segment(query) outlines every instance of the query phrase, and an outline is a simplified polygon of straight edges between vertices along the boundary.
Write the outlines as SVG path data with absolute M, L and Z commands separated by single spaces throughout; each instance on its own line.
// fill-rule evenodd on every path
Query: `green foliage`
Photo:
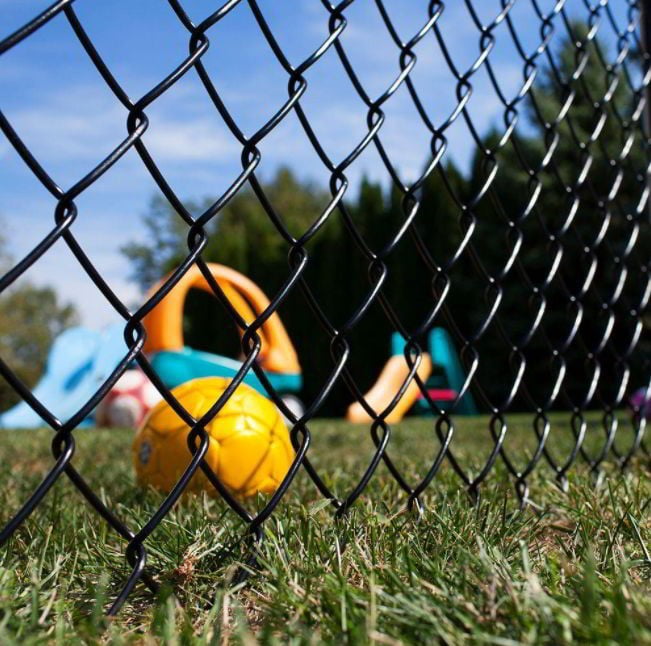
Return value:
M 0 357 L 28 387 L 34 386 L 43 371 L 48 352 L 55 338 L 66 328 L 77 323 L 77 315 L 73 305 L 60 303 L 54 288 L 46 287 L 38 287 L 26 282 L 21 282 L 0 295 Z M 5 410 L 18 401 L 19 397 L 4 379 L 0 379 L 0 411 Z M 4 241 L 0 240 L 0 264 L 9 267 L 11 263 L 5 251 Z
M 117 618 L 109 621 L 102 615 L 130 572 L 124 556 L 126 545 L 85 503 L 64 476 L 0 553 L 0 643 L 5 644 L 355 644 L 442 643 L 451 644 L 651 644 L 651 526 L 649 522 L 651 483 L 640 460 L 624 477 L 614 470 L 599 488 L 581 465 L 572 472 L 570 491 L 565 495 L 550 481 L 552 474 L 542 463 L 530 477 L 531 495 L 540 508 L 518 513 L 512 487 L 500 462 L 483 489 L 479 507 L 471 507 L 457 476 L 446 463 L 424 496 L 425 512 L 420 519 L 404 510 L 405 497 L 383 465 L 348 517 L 337 521 L 302 470 L 270 522 L 260 555 L 260 569 L 243 588 L 225 584 L 243 553 L 221 551 L 245 533 L 244 525 L 219 500 L 201 496 L 184 497 L 148 540 L 149 566 L 163 586 L 157 598 L 140 585 Z M 133 531 L 144 525 L 162 501 L 162 495 L 137 489 L 128 455 L 131 431 L 90 429 L 77 431 L 76 467 Z M 341 494 L 351 489 L 373 451 L 368 429 L 322 420 L 312 423 L 314 442 L 309 455 L 330 486 Z M 51 431 L 7 435 L 4 448 L 12 458 L 12 468 L 0 470 L 0 523 L 27 498 L 53 460 L 50 451 Z M 411 482 L 424 473 L 437 446 L 428 421 L 413 419 L 396 427 L 391 444 L 392 455 Z M 477 470 L 489 440 L 485 418 L 460 422 L 453 443 L 462 465 Z M 509 448 L 529 445 L 532 434 L 528 417 L 509 418 Z M 573 434 L 560 418 L 552 418 L 556 448 L 568 452 Z M 253 507 L 262 506 L 262 500 L 248 502 Z
M 556 247 L 554 236 L 568 219 L 573 226 L 561 235 L 564 251 L 554 280 L 545 290 L 546 310 L 539 332 L 528 340 L 525 382 L 528 395 L 539 405 L 550 397 L 560 365 L 548 346 L 559 348 L 570 333 L 578 308 L 569 304 L 571 295 L 579 294 L 594 258 L 598 264 L 590 292 L 583 298 L 580 336 L 567 348 L 564 387 L 570 398 L 557 401 L 565 408 L 584 398 L 595 367 L 584 361 L 586 350 L 596 348 L 608 327 L 611 310 L 603 306 L 613 298 L 623 266 L 630 268 L 620 296 L 611 309 L 619 320 L 610 333 L 611 347 L 599 357 L 603 376 L 598 395 L 610 400 L 625 374 L 624 364 L 616 354 L 626 349 L 635 325 L 629 309 L 639 300 L 642 287 L 636 276 L 651 242 L 648 226 L 640 229 L 635 251 L 625 263 L 620 260 L 636 233 L 631 223 L 646 179 L 641 134 L 621 128 L 631 115 L 632 95 L 625 75 L 612 75 L 608 82 L 600 56 L 604 43 L 588 43 L 582 48 L 588 61 L 570 96 L 567 85 L 580 62 L 575 44 L 567 37 L 560 46 L 558 68 L 542 68 L 531 96 L 520 108 L 521 131 L 506 145 L 500 145 L 500 132 L 488 132 L 465 178 L 450 161 L 431 172 L 418 194 L 420 205 L 411 230 L 384 259 L 388 272 L 381 291 L 384 301 L 377 300 L 348 336 L 352 352 L 347 365 L 363 390 L 372 384 L 387 357 L 391 331 L 385 309 L 394 311 L 407 331 L 418 328 L 445 287 L 443 277 L 433 275 L 432 266 L 444 269 L 450 284 L 443 311 L 435 323 L 473 339 L 499 297 L 491 281 L 501 276 L 518 243 L 514 221 L 523 237 L 517 263 L 501 281 L 499 324 L 495 321 L 475 345 L 482 358 L 476 380 L 492 403 L 504 400 L 517 371 L 517 357 L 511 349 L 524 341 L 535 322 L 541 298 L 533 293 L 555 269 Z M 309 261 L 303 278 L 336 329 L 344 328 L 378 278 L 371 273 L 372 258 L 386 248 L 404 222 L 409 208 L 399 193 L 364 179 L 356 195 L 349 191 L 345 204 L 349 222 L 336 210 L 318 235 L 308 243 Z M 290 244 L 279 234 L 250 188 L 238 194 L 206 229 L 210 236 L 203 259 L 225 263 L 247 274 L 272 298 L 287 280 Z M 134 267 L 134 276 L 146 287 L 185 258 L 187 228 L 168 206 L 157 200 L 145 220 L 151 235 L 148 245 L 131 245 L 126 252 Z M 298 351 L 306 378 L 304 398 L 310 402 L 334 368 L 328 340 L 299 290 L 293 292 L 279 310 Z M 286 168 L 262 186 L 271 206 L 293 237 L 301 234 L 319 217 L 329 197 L 311 184 L 300 181 Z M 203 295 L 189 298 L 185 323 L 188 345 L 236 356 L 237 341 L 224 312 Z M 643 358 L 651 353 L 648 339 L 642 339 L 637 353 L 630 358 L 632 387 L 646 381 Z M 341 414 L 352 397 L 338 385 L 320 414 Z M 470 247 L 448 268 L 468 229 L 471 215 L 475 224 Z M 484 151 L 490 150 L 499 169 L 488 193 L 483 189 L 492 172 Z M 520 389 L 513 405 L 519 409 L 532 408 Z M 562 114 L 557 138 L 551 137 L 546 127 Z M 596 199 L 620 182 L 615 199 Z M 188 205 L 191 212 L 202 213 L 211 201 Z M 370 249 L 359 249 L 351 230 L 356 230 Z M 576 39 L 585 39 L 586 27 L 573 24 Z M 610 89 L 611 104 L 595 104 Z M 587 180 L 581 178 L 589 155 L 592 159 Z M 550 147 L 555 152 L 538 175 Z M 602 234 L 605 240 L 592 249 Z
M 272 299 L 287 280 L 289 245 L 274 227 L 252 190 L 244 190 L 236 196 L 207 228 L 209 240 L 203 254 L 204 260 L 223 263 L 239 270 L 256 282 Z M 340 213 L 335 212 L 319 235 L 308 243 L 309 262 L 304 277 L 323 310 L 337 328 L 343 326 L 362 303 L 371 286 L 368 256 L 357 246 Z M 134 268 L 133 276 L 144 289 L 181 262 L 187 252 L 187 228 L 173 211 L 160 200 L 154 200 L 145 221 L 150 236 L 148 244 L 131 244 L 123 250 Z M 304 298 L 297 289 L 280 308 L 280 314 L 298 351 L 306 378 L 305 396 L 309 401 L 333 367 L 327 338 L 317 332 L 319 323 L 310 311 Z M 426 313 L 424 307 L 431 293 L 430 278 L 410 239 L 405 239 L 387 260 L 390 274 L 383 291 L 407 326 L 414 326 Z M 280 169 L 274 178 L 262 186 L 269 201 L 291 236 L 297 236 L 315 221 L 329 201 L 329 196 L 308 183 L 299 181 L 288 169 Z M 351 221 L 374 253 L 379 252 L 389 241 L 404 218 L 397 193 L 387 196 L 381 187 L 365 179 L 361 185 L 358 198 L 347 205 Z M 235 356 L 233 325 L 221 307 L 200 294 L 189 296 L 184 319 L 186 342 L 196 348 Z M 349 336 L 354 352 L 349 365 L 362 384 L 370 386 L 387 357 L 391 330 L 381 306 L 374 304 L 361 324 Z M 428 179 L 423 195 L 423 231 L 434 242 L 433 251 L 443 248 L 448 252 L 460 239 L 456 206 L 448 194 L 441 191 L 442 179 L 437 175 Z M 350 398 L 346 392 L 336 390 L 325 413 L 341 413 Z M 460 190 L 463 180 L 455 167 L 448 163 L 446 170 L 453 185 Z M 207 200 L 200 204 L 188 203 L 187 208 L 194 213 L 201 213 L 211 202 Z
M 500 309 L 503 327 L 512 339 L 523 339 L 539 304 L 523 275 L 534 285 L 541 285 L 554 268 L 556 244 L 553 239 L 568 221 L 572 227 L 562 235 L 563 253 L 556 277 L 545 293 L 546 311 L 542 324 L 548 340 L 538 333 L 528 345 L 528 385 L 531 395 L 540 402 L 551 393 L 552 377 L 558 370 L 557 360 L 551 355 L 548 342 L 557 349 L 568 336 L 578 308 L 568 303 L 568 295 L 580 295 L 594 260 L 597 268 L 587 294 L 582 298 L 580 336 L 565 352 L 567 374 L 564 383 L 572 402 L 584 399 L 595 367 L 585 360 L 585 352 L 598 348 L 613 313 L 618 319 L 609 336 L 611 349 L 599 357 L 602 373 L 609 376 L 599 383 L 600 395 L 611 400 L 626 371 L 617 354 L 627 348 L 634 331 L 629 310 L 640 300 L 642 286 L 638 268 L 646 264 L 651 235 L 647 221 L 638 230 L 632 223 L 636 217 L 637 203 L 646 185 L 644 147 L 639 129 L 625 129 L 635 103 L 625 74 L 614 74 L 607 79 L 601 58 L 609 48 L 598 40 L 586 43 L 580 51 L 568 36 L 559 49 L 556 68 L 543 68 L 526 106 L 532 135 L 516 137 L 514 145 L 497 150 L 498 133 L 491 133 L 486 140 L 500 167 L 489 199 L 483 199 L 475 209 L 479 224 L 476 236 L 481 257 L 486 258 L 488 267 L 499 268 L 505 261 L 504 250 L 514 246 L 513 234 L 504 226 L 507 218 L 518 223 L 524 238 L 518 266 L 507 279 Z M 651 344 L 643 336 L 634 355 L 629 358 L 633 384 L 642 385 L 649 378 L 643 362 L 651 355 Z M 500 395 L 498 367 L 486 362 L 479 378 L 495 399 Z M 482 155 L 476 154 L 470 181 L 470 194 L 477 194 L 487 175 Z M 545 163 L 545 172 L 531 177 L 522 166 L 522 160 L 536 173 L 550 149 L 554 153 Z M 490 333 L 483 344 L 489 355 L 495 353 L 492 343 L 507 348 Z M 588 31 L 585 25 L 573 23 L 575 40 L 584 40 Z M 541 192 L 534 209 L 521 220 L 537 187 Z M 575 83 L 569 91 L 569 81 L 586 59 L 579 83 Z M 623 271 L 626 276 L 621 295 L 611 303 Z M 555 139 L 546 127 L 561 118 Z M 626 262 L 622 258 L 632 240 L 637 244 Z M 598 104 L 609 91 L 612 95 L 608 104 Z M 499 247 L 488 242 L 501 238 Z

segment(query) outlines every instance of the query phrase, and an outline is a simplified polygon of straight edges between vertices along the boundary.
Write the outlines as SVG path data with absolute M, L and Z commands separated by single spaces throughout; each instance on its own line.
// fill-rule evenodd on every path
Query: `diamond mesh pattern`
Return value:
M 403 490 L 410 509 L 421 510 L 421 496 L 446 460 L 475 500 L 498 459 L 507 466 L 523 505 L 529 501 L 527 478 L 545 462 L 562 488 L 572 467 L 584 461 L 597 476 L 608 459 L 625 468 L 636 454 L 644 452 L 645 417 L 636 409 L 629 429 L 623 428 L 617 415 L 630 391 L 631 360 L 645 339 L 644 318 L 651 291 L 647 176 L 651 150 L 645 111 L 651 68 L 641 40 L 645 2 L 634 0 L 584 0 L 577 2 L 530 0 L 463 1 L 472 35 L 468 42 L 469 62 L 461 66 L 450 51 L 453 34 L 442 18 L 451 3 L 434 0 L 421 3 L 421 25 L 406 36 L 399 27 L 393 2 L 374 0 L 373 6 L 391 41 L 398 72 L 380 92 L 370 92 L 344 41 L 356 0 L 314 3 L 328 36 L 300 62 L 291 62 L 257 0 L 230 0 L 199 22 L 193 22 L 180 0 L 167 0 L 180 30 L 187 32 L 188 55 L 136 101 L 127 95 L 89 36 L 72 0 L 59 0 L 0 43 L 0 55 L 19 47 L 52 20 L 65 18 L 102 80 L 127 112 L 125 136 L 101 162 L 67 188 L 60 187 L 21 138 L 20 130 L 0 113 L 1 130 L 27 166 L 57 202 L 50 232 L 0 279 L 1 294 L 61 240 L 90 279 L 123 320 L 128 350 L 109 378 L 74 416 L 64 423 L 51 414 L 0 358 L 0 373 L 53 430 L 53 465 L 42 482 L 1 531 L 0 542 L 6 542 L 64 474 L 127 544 L 125 552 L 133 571 L 109 611 L 116 614 L 139 580 L 154 590 L 157 584 L 145 570 L 146 541 L 179 498 L 196 469 L 202 469 L 233 512 L 247 524 L 253 545 L 262 539 L 262 527 L 281 501 L 299 469 L 304 469 L 338 516 L 346 513 L 364 491 L 382 461 Z M 180 481 L 142 528 L 129 528 L 99 497 L 72 465 L 76 429 L 134 359 L 192 430 L 188 445 L 194 456 Z M 136 310 L 127 308 L 89 258 L 74 231 L 79 215 L 76 200 L 132 150 L 187 228 L 187 255 L 176 271 Z M 142 320 L 195 264 L 242 333 L 244 361 L 231 386 L 202 419 L 193 420 L 162 383 L 142 350 L 146 338 Z M 232 496 L 202 460 L 209 442 L 204 429 L 248 372 L 253 370 L 279 408 L 292 421 L 291 438 L 297 453 L 293 466 L 278 490 L 255 515 Z M 143 137 L 150 124 L 148 109 L 187 75 L 195 75 L 238 146 L 241 169 L 228 188 L 199 215 L 192 215 L 166 177 Z M 244 187 L 252 189 L 287 248 L 286 280 L 272 297 L 269 307 L 250 325 L 240 318 L 211 274 L 202 255 L 208 239 L 207 226 Z M 256 131 L 246 135 L 238 115 L 230 110 L 204 61 L 212 32 L 231 11 L 249 11 L 286 77 L 286 99 Z M 258 365 L 261 324 L 295 293 L 319 323 L 313 333 L 328 342 L 332 360 L 329 373 L 301 418 L 293 416 Z M 263 156 L 259 145 L 292 115 L 328 176 L 330 200 L 310 226 L 298 234 L 291 232 L 273 205 L 257 172 Z M 318 414 L 335 385 L 343 384 L 373 419 L 369 429 L 375 448 L 352 490 L 335 494 L 310 459 L 310 421 Z M 332 219 L 340 219 L 367 267 L 368 289 L 361 302 L 351 303 L 349 319 L 335 326 L 307 278 L 311 243 Z M 373 410 L 350 369 L 351 335 L 372 307 L 380 306 L 390 327 L 404 336 L 409 374 L 385 410 Z M 303 104 L 309 77 L 318 74 L 324 57 L 335 57 L 365 110 L 366 130 L 361 136 L 341 131 L 341 142 L 349 142 L 347 153 L 334 160 Z M 371 148 L 377 152 L 400 203 L 401 218 L 377 246 L 365 238 L 346 200 L 352 166 Z M 391 428 L 386 419 L 413 380 L 430 406 L 437 446 L 428 471 L 411 483 L 392 459 Z M 417 374 L 425 334 L 438 322 L 453 332 L 467 376 L 452 408 L 441 410 Z M 393 100 L 407 95 L 414 117 L 428 134 L 429 158 L 418 178 L 405 180 L 385 138 Z M 407 325 L 386 291 L 395 249 L 408 244 L 418 258 L 431 288 L 421 321 Z M 460 233 L 456 248 L 442 259 L 422 232 L 426 219 L 436 216 L 421 209 L 423 182 L 436 175 L 456 206 Z M 472 391 L 485 412 L 490 446 L 480 470 L 470 472 L 456 451 L 455 412 L 464 393 Z M 450 79 L 436 91 L 453 106 L 444 119 L 435 117 L 415 72 L 427 73 L 428 60 L 419 60 L 419 44 L 433 38 Z M 445 162 L 457 128 L 473 142 L 481 182 L 468 194 L 459 194 Z M 486 83 L 501 112 L 501 123 L 488 140 L 479 130 L 471 100 L 478 83 Z M 508 444 L 508 413 L 517 401 L 529 411 L 536 447 L 528 454 Z M 484 289 L 484 302 L 475 304 L 477 315 L 468 319 L 450 302 L 462 275 Z M 552 409 L 568 410 L 575 444 L 568 456 L 555 453 L 548 440 L 555 424 Z M 514 91 L 508 89 L 494 55 L 495 46 L 506 40 L 520 58 L 521 76 Z M 506 386 L 499 398 L 483 375 L 486 342 L 497 346 Z M 541 346 L 549 367 L 548 389 L 542 399 L 529 388 L 528 374 Z M 600 409 L 603 437 L 595 454 L 586 449 L 587 409 Z M 515 330 L 505 303 L 514 287 L 529 298 L 517 304 L 528 324 Z M 502 236 L 501 257 L 491 258 L 482 242 L 486 221 Z M 544 134 L 535 151 L 526 146 L 527 123 L 535 123 Z M 584 372 L 584 390 L 569 389 L 566 374 L 578 365 Z M 552 104 L 539 93 L 537 81 L 545 69 L 556 101 Z M 573 60 L 561 59 L 555 46 L 561 36 L 574 42 Z M 517 208 L 505 203 L 498 182 L 513 181 Z M 524 7 L 534 18 L 537 30 L 518 22 L 515 9 Z M 587 63 L 600 69 L 601 84 L 586 81 Z M 555 213 L 541 207 L 541 195 L 556 194 Z M 520 168 L 519 183 L 505 175 L 506 160 Z M 562 158 L 568 145 L 574 150 L 571 171 Z M 578 102 L 592 107 L 587 116 L 574 109 Z M 597 321 L 586 322 L 586 313 L 598 311 Z M 630 99 L 622 104 L 621 88 Z

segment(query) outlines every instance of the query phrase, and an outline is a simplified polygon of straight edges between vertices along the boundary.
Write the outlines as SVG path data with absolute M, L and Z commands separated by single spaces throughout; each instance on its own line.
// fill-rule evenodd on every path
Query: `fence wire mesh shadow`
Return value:
M 650 293 L 648 169 L 651 153 L 646 107 L 651 70 L 643 42 L 645 2 L 633 0 L 569 1 L 516 0 L 419 3 L 420 22 L 406 31 L 399 1 L 377 0 L 364 5 L 381 24 L 387 41 L 377 66 L 390 57 L 393 63 L 379 92 L 359 70 L 346 38 L 347 31 L 366 29 L 355 21 L 361 0 L 313 3 L 327 34 L 301 61 L 287 54 L 262 2 L 233 0 L 195 21 L 178 0 L 169 0 L 169 11 L 187 39 L 187 54 L 142 96 L 131 99 L 91 38 L 73 0 L 59 0 L 0 42 L 2 56 L 19 49 L 52 21 L 65 21 L 104 84 L 127 113 L 123 136 L 105 158 L 63 188 L 25 142 L 12 118 L 0 113 L 0 126 L 9 144 L 56 202 L 50 231 L 0 279 L 0 292 L 7 290 L 58 243 L 65 243 L 85 273 L 123 321 L 128 352 L 94 394 L 67 420 L 57 419 L 1 359 L 0 373 L 52 429 L 53 464 L 30 498 L 13 514 L 0 535 L 5 544 L 64 474 L 126 544 L 125 553 L 132 572 L 108 612 L 116 614 L 139 580 L 155 591 L 157 582 L 146 571 L 146 541 L 176 503 L 197 470 L 201 469 L 230 509 L 246 523 L 253 545 L 262 539 L 263 527 L 303 467 L 337 516 L 344 515 L 366 489 L 381 462 L 398 483 L 410 508 L 420 512 L 424 490 L 436 486 L 436 473 L 446 463 L 475 500 L 499 460 L 507 468 L 523 506 L 529 499 L 528 480 L 534 469 L 547 468 L 562 488 L 572 467 L 583 463 L 598 476 L 608 461 L 623 469 L 647 451 L 643 407 L 622 415 L 633 385 L 649 388 L 649 338 L 645 320 Z M 134 360 L 191 430 L 188 443 L 192 458 L 178 483 L 142 527 L 129 527 L 74 468 L 75 431 Z M 177 269 L 135 311 L 126 307 L 94 264 L 74 230 L 84 213 L 77 200 L 129 153 L 135 154 L 187 230 L 187 250 Z M 230 386 L 203 417 L 195 420 L 165 386 L 144 352 L 144 319 L 192 268 L 197 267 L 241 334 L 242 364 Z M 255 514 L 229 492 L 204 460 L 210 439 L 205 429 L 248 373 L 254 373 L 290 423 L 295 460 L 279 488 Z M 227 188 L 199 213 L 192 212 L 169 180 L 146 141 L 151 107 L 187 76 L 195 75 L 236 147 L 241 166 Z M 252 191 L 284 246 L 287 270 L 264 312 L 247 324 L 213 276 L 202 254 L 215 232 L 212 224 L 243 190 Z M 237 112 L 230 109 L 205 60 L 221 24 L 233 12 L 247 12 L 267 44 L 268 58 L 282 69 L 287 95 L 249 135 Z M 314 339 L 328 346 L 330 361 L 299 418 L 290 410 L 257 362 L 261 348 L 261 327 L 291 298 L 300 299 Z M 298 232 L 288 225 L 259 174 L 265 141 L 290 118 L 300 125 L 295 135 L 309 144 L 327 178 L 329 196 L 309 225 Z M 344 388 L 373 421 L 367 426 L 375 448 L 351 490 L 335 493 L 310 458 L 310 421 L 322 412 L 334 388 Z M 372 313 L 405 341 L 406 376 L 383 411 L 372 408 L 351 365 L 356 333 Z M 335 220 L 341 227 L 355 266 L 365 275 L 366 291 L 347 304 L 347 316 L 335 322 L 309 275 L 318 258 L 313 246 Z M 346 76 L 362 112 L 364 131 L 339 131 L 337 157 L 303 102 L 327 57 Z M 409 386 L 416 384 L 431 415 L 433 450 L 430 467 L 418 481 L 408 481 L 392 451 L 390 415 Z M 451 404 L 443 409 L 417 371 L 425 358 L 427 334 L 438 324 L 452 334 L 467 376 Z M 371 150 L 379 158 L 396 206 L 393 219 L 365 229 L 349 199 L 358 168 Z M 455 426 L 460 403 L 469 392 L 477 400 L 490 446 L 479 467 L 471 471 L 459 456 Z M 395 140 L 385 135 L 398 99 L 424 134 L 413 145 L 428 148 L 428 160 L 406 179 L 393 152 Z M 508 444 L 508 414 L 514 410 L 528 412 L 534 444 L 528 453 Z M 561 455 L 548 440 L 554 428 L 553 410 L 566 410 L 574 446 Z M 473 181 L 461 189 L 449 159 L 461 145 L 470 150 Z M 599 409 L 601 439 L 587 448 L 588 410 Z M 453 219 L 423 197 L 428 181 L 453 209 Z M 494 52 L 506 46 L 519 70 L 514 82 Z M 464 17 L 463 33 L 445 19 L 453 10 Z M 488 125 L 481 112 L 490 102 L 500 119 Z M 463 62 L 451 45 L 463 37 L 467 56 Z M 405 316 L 404 299 L 418 300 L 418 307 Z M 421 56 L 425 42 L 437 54 Z

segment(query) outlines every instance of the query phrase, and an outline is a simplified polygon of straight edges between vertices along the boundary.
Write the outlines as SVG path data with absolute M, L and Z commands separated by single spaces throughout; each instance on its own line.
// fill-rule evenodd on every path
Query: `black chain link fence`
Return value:
M 473 35 L 466 48 L 477 53 L 469 66 L 459 67 L 449 49 L 451 40 L 461 36 L 441 28 L 448 4 L 439 0 L 421 1 L 422 25 L 407 38 L 396 25 L 394 3 L 377 0 L 373 4 L 393 44 L 399 73 L 383 92 L 370 96 L 343 40 L 355 0 L 314 2 L 327 26 L 328 37 L 301 62 L 290 62 L 257 0 L 231 0 L 195 25 L 179 0 L 168 0 L 180 28 L 187 31 L 188 56 L 137 101 L 129 97 L 88 35 L 72 0 L 59 0 L 0 43 L 0 55 L 18 47 L 53 19 L 66 19 L 99 75 L 128 114 L 124 137 L 103 160 L 68 188 L 61 188 L 22 140 L 20 131 L 0 113 L 0 126 L 10 144 L 56 201 L 51 231 L 0 279 L 0 292 L 8 288 L 62 239 L 95 285 L 123 320 L 128 350 L 109 378 L 74 416 L 63 423 L 38 401 L 3 360 L 0 365 L 2 376 L 53 430 L 53 467 L 0 533 L 0 542 L 6 542 L 64 473 L 102 518 L 127 542 L 126 555 L 133 572 L 109 611 L 117 612 L 139 580 L 155 590 L 155 581 L 145 572 L 146 540 L 173 506 L 196 471 L 201 468 L 232 510 L 247 523 L 253 542 L 262 538 L 262 528 L 302 467 L 341 516 L 364 491 L 381 461 L 405 492 L 410 509 L 421 510 L 420 498 L 446 460 L 475 499 L 498 459 L 507 466 L 523 504 L 528 500 L 527 478 L 544 461 L 563 487 L 569 470 L 581 461 L 597 474 L 608 459 L 624 469 L 637 454 L 649 453 L 644 443 L 645 418 L 639 406 L 623 416 L 634 379 L 649 388 L 648 328 L 643 321 L 651 290 L 649 275 L 649 215 L 647 171 L 651 155 L 646 103 L 651 71 L 642 38 L 646 4 L 641 0 L 584 0 L 580 2 L 529 0 L 463 1 Z M 134 360 L 192 429 L 188 443 L 194 457 L 181 479 L 143 528 L 130 530 L 72 466 L 76 429 Z M 187 229 L 186 259 L 148 300 L 133 312 L 117 297 L 75 236 L 76 200 L 130 151 L 134 151 Z M 145 333 L 142 321 L 194 264 L 242 331 L 243 364 L 231 386 L 202 419 L 194 420 L 166 389 L 143 352 Z M 149 127 L 148 108 L 186 75 L 197 75 L 216 112 L 240 146 L 241 172 L 200 216 L 193 215 L 169 183 L 142 137 Z M 209 442 L 205 428 L 248 372 L 253 370 L 271 398 L 290 420 L 296 459 L 278 490 L 255 516 L 233 497 L 202 460 Z M 253 191 L 287 248 L 285 283 L 272 296 L 268 309 L 249 325 L 237 314 L 201 257 L 208 238 L 206 227 L 244 187 Z M 211 32 L 230 11 L 249 11 L 287 77 L 287 101 L 256 131 L 247 137 L 202 61 L 210 46 Z M 289 410 L 256 361 L 261 348 L 260 327 L 290 297 L 300 297 L 320 324 L 311 334 L 328 341 L 331 359 L 327 375 L 299 419 Z M 255 172 L 263 157 L 258 145 L 292 114 L 329 176 L 330 201 L 310 226 L 297 235 L 290 232 Z M 342 498 L 334 494 L 309 459 L 310 421 L 321 411 L 334 386 L 343 384 L 371 417 L 370 433 L 376 449 L 356 486 Z M 369 289 L 344 323 L 334 325 L 306 277 L 311 261 L 310 246 L 331 219 L 340 219 L 366 266 Z M 350 369 L 351 336 L 370 309 L 379 306 L 391 328 L 404 338 L 409 375 L 386 410 L 372 410 Z M 326 55 L 335 56 L 365 108 L 367 131 L 356 141 L 354 133 L 340 133 L 351 146 L 344 158 L 332 160 L 302 104 L 309 80 Z M 421 482 L 408 482 L 391 457 L 389 414 L 414 379 L 428 404 L 439 448 Z M 349 170 L 370 147 L 378 151 L 403 215 L 384 234 L 382 245 L 369 245 L 347 202 Z M 452 332 L 468 377 L 451 407 L 442 411 L 416 373 L 423 356 L 422 341 L 436 323 Z M 392 98 L 405 91 L 429 137 L 430 158 L 419 178 L 406 183 L 382 138 Z M 430 293 L 421 320 L 408 326 L 385 290 L 395 249 L 407 243 L 417 256 Z M 455 453 L 455 408 L 466 392 L 474 393 L 493 442 L 482 469 L 470 475 Z M 435 120 L 414 78 L 420 42 L 433 38 L 450 73 L 450 84 L 435 88 L 438 95 L 454 102 L 446 119 Z M 421 199 L 423 183 L 435 174 L 455 204 L 459 233 L 453 248 L 437 254 L 422 226 L 438 227 L 436 212 L 422 212 Z M 474 142 L 477 182 L 467 194 L 459 194 L 446 164 L 451 129 L 462 127 Z M 485 74 L 501 107 L 502 122 L 489 137 L 478 131 L 470 108 L 475 79 Z M 523 464 L 506 450 L 507 413 L 515 408 L 528 411 L 537 446 Z M 520 59 L 521 77 L 516 91 L 507 94 L 492 53 L 499 39 L 508 40 Z M 568 456 L 558 456 L 549 446 L 552 410 L 568 410 L 575 444 Z M 584 448 L 588 409 L 599 409 L 603 438 L 595 454 Z M 465 280 L 483 292 L 483 302 L 461 302 L 467 313 L 451 302 Z M 546 387 L 533 389 L 527 374 L 537 363 L 545 363 Z M 538 23 L 534 33 L 514 18 L 515 7 L 525 5 Z M 501 391 L 481 376 L 490 361 L 502 377 Z M 533 151 L 522 136 L 534 128 L 543 134 Z M 516 205 L 505 204 L 500 182 L 511 183 Z M 483 243 L 501 231 L 499 258 Z M 566 375 L 581 373 L 583 389 L 569 387 Z M 559 38 L 572 44 L 572 57 L 558 51 Z M 542 70 L 546 71 L 546 95 L 539 92 Z M 513 326 L 513 311 L 523 314 Z M 620 447 L 615 436 L 629 438 Z

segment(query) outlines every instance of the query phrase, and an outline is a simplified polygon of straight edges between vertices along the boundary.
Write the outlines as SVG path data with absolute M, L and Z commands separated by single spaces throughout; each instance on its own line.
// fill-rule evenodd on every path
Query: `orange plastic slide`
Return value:
M 377 381 L 365 396 L 366 401 L 378 414 L 387 407 L 395 396 L 409 374 L 409 367 L 403 355 L 394 355 L 386 363 Z M 416 382 L 412 380 L 400 400 L 385 420 L 389 423 L 398 423 L 414 404 L 420 391 Z M 370 423 L 372 419 L 358 402 L 354 402 L 347 410 L 347 420 L 354 423 Z M 432 362 L 429 354 L 423 353 L 417 373 L 423 383 L 428 379 L 432 371 Z
M 190 289 L 197 288 L 212 293 L 212 289 L 196 264 L 192 265 L 171 290 L 146 316 L 143 321 L 147 332 L 147 336 L 144 349 L 148 353 L 175 350 L 180 350 L 184 347 L 183 330 L 183 310 L 186 297 Z M 248 325 L 269 306 L 269 301 L 260 288 L 244 275 L 231 268 L 215 263 L 207 263 L 207 267 L 231 304 Z M 261 342 L 259 362 L 264 369 L 273 372 L 295 374 L 301 371 L 295 350 L 278 314 L 274 312 L 265 322 L 258 332 Z M 150 297 L 165 281 L 167 276 L 149 290 Z

